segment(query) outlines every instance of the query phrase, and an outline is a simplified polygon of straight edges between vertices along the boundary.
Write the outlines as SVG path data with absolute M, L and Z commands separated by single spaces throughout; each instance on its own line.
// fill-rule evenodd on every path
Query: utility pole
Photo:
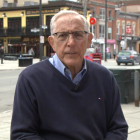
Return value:
M 127 1 L 125 1 L 125 41 L 124 39 L 125 43 L 125 50 L 127 46 L 127 44 L 126 31 L 127 22 L 126 24 L 127 20 L 126 22 L 126 16 L 127 8 L 126 10 L 127 6 L 126 8 L 127 4 Z
M 87 0 L 83 0 L 83 10 L 84 16 L 86 19 L 87 13 Z
M 105 61 L 107 61 L 107 49 L 106 51 L 107 47 L 107 0 L 105 2 Z
M 39 13 L 40 11 L 39 24 L 40 29 L 39 36 L 39 52 L 40 62 L 42 60 L 43 52 L 43 43 L 41 43 L 41 38 L 43 34 L 42 27 L 42 0 L 40 0 Z

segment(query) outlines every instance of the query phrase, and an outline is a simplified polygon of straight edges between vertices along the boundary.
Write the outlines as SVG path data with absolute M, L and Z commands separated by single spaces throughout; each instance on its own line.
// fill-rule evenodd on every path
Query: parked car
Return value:
M 122 62 L 123 63 L 126 65 L 129 63 L 132 63 L 132 65 L 136 65 L 134 64 L 139 63 L 140 65 L 140 53 L 139 55 L 136 51 L 132 50 L 124 50 L 120 51 L 116 57 L 116 61 L 119 66 Z

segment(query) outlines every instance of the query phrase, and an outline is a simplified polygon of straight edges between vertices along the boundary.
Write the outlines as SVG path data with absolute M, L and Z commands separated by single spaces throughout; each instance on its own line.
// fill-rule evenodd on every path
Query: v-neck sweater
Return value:
M 11 140 L 74 140 L 126 140 L 127 136 L 127 131 L 128 127 L 123 115 L 122 110 L 120 104 L 120 93 L 116 82 L 114 78 L 112 73 L 104 67 L 98 64 L 88 61 L 87 62 L 87 71 L 86 73 L 78 85 L 76 85 L 73 83 L 63 75 L 46 59 L 23 70 L 19 77 L 16 88 L 14 102 L 13 113 L 11 127 Z

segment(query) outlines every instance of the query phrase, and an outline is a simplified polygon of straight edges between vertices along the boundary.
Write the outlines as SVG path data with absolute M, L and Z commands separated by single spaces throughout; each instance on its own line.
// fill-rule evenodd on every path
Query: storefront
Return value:
M 139 44 L 140 46 L 139 40 L 140 42 L 140 37 L 134 36 L 126 36 L 126 40 L 125 41 L 125 36 L 119 35 L 117 35 L 116 40 L 119 48 L 119 52 L 121 50 L 134 50 L 138 52 L 139 53 L 140 53 L 140 49 Z M 126 46 L 125 44 L 126 41 Z
M 113 51 L 116 50 L 116 40 L 108 39 L 107 40 L 107 53 L 108 53 L 110 58 L 114 57 L 113 56 Z
M 0 44 L 5 46 L 4 47 L 7 53 L 27 53 L 28 51 L 31 47 L 34 49 L 36 58 L 39 58 L 39 43 L 39 38 L 40 34 L 39 33 L 40 29 L 39 22 L 40 18 L 38 5 L 31 5 L 33 6 L 21 7 L 14 7 L 14 11 L 12 7 L 6 7 L 0 9 L 0 13 L 2 16 L 3 12 L 7 15 L 5 17 L 1 18 L 0 22 L 1 27 L 0 38 Z M 57 13 L 61 10 L 69 10 L 71 9 L 78 12 L 78 13 L 83 15 L 83 7 L 82 3 L 75 2 L 69 1 L 60 1 L 58 4 L 58 1 L 51 1 L 47 4 L 43 4 L 42 7 L 42 26 L 41 26 L 43 31 L 42 36 L 44 37 L 42 55 L 44 56 L 51 57 L 51 54 L 54 53 L 47 39 L 50 34 L 50 21 L 53 15 Z M 90 16 L 89 15 L 89 8 L 87 8 L 87 20 L 89 21 Z M 46 27 L 48 28 L 43 28 Z

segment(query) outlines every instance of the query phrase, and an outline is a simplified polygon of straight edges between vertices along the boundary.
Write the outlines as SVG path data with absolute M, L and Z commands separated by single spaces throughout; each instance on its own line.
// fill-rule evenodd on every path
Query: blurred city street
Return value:
M 3 85 L 1 84 L 2 85 L 0 91 L 0 140 L 9 140 L 10 138 L 10 127 L 12 112 L 13 100 L 15 87 L 16 81 L 20 72 L 27 67 L 19 67 L 18 64 L 18 60 L 14 61 L 6 60 L 4 60 L 4 64 L 0 64 L 0 74 L 1 80 L 0 78 L 0 83 L 3 83 Z M 128 136 L 128 140 L 140 140 L 140 107 L 135 107 L 135 103 L 133 102 L 131 103 L 125 104 L 121 104 L 123 111 L 124 115 L 129 126 L 129 132 L 128 130 L 129 135 Z M 136 64 L 137 65 L 133 66 L 131 64 L 126 66 L 122 64 L 123 65 L 118 66 L 114 59 L 109 59 L 106 61 L 102 60 L 101 64 L 107 68 L 122 69 L 136 69 L 134 68 L 140 69 L 140 65 Z M 7 79 L 11 80 L 10 81 L 11 86 L 6 86 L 5 83 L 3 73 L 6 72 L 7 70 Z M 36 63 L 40 61 L 39 59 L 33 59 L 33 63 Z M 6 98 L 5 97 L 6 101 L 3 101 L 2 97 L 3 97 L 7 94 L 8 94 Z M 17 75 L 15 75 L 14 71 L 16 71 Z M 2 108 L 4 104 L 6 107 Z M 14 78 L 14 80 L 11 79 Z M 8 74 L 9 72 L 9 76 Z

